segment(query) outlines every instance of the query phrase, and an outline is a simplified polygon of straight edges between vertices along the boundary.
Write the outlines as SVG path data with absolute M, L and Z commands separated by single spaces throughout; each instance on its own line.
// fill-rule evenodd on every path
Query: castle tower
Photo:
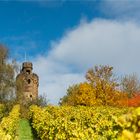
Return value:
M 38 97 L 38 90 L 39 80 L 38 76 L 34 73 L 32 73 L 33 67 L 32 63 L 30 62 L 24 62 L 22 65 L 22 70 L 21 68 L 20 74 L 17 75 L 16 80 L 16 85 L 17 89 L 16 91 L 17 99 L 22 102 L 26 103 L 27 102 L 36 100 Z

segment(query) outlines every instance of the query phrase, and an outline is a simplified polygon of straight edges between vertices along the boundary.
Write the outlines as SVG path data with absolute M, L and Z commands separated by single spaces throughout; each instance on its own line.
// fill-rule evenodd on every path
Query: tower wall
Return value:
M 22 65 L 22 70 L 21 68 L 20 74 L 18 74 L 16 78 L 17 92 L 16 90 L 17 99 L 22 101 L 23 102 L 36 100 L 38 97 L 38 93 L 39 79 L 37 75 L 38 74 L 32 73 L 33 67 L 32 63 L 30 62 L 24 62 Z

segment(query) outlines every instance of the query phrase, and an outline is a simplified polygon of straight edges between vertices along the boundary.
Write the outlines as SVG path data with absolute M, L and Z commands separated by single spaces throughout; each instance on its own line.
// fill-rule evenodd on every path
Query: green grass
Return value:
M 24 119 L 21 119 L 19 123 L 19 140 L 33 140 L 33 136 L 31 127 L 28 120 Z

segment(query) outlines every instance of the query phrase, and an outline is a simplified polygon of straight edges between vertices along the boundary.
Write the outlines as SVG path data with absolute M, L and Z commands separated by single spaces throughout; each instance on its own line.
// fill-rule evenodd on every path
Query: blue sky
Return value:
M 92 67 L 99 64 L 113 66 L 115 74 L 120 76 L 126 74 L 137 73 L 140 77 L 140 66 L 139 62 L 140 50 L 140 0 L 104 0 L 82 1 L 72 1 L 62 0 L 50 1 L 46 0 L 26 1 L 21 0 L 11 1 L 0 1 L 0 42 L 6 45 L 10 51 L 10 58 L 16 59 L 21 64 L 24 60 L 25 51 L 27 55 L 27 60 L 32 61 L 34 66 L 34 70 L 39 76 L 40 81 L 39 90 L 39 94 L 45 94 L 50 102 L 53 104 L 57 104 L 60 98 L 64 96 L 68 87 L 73 84 L 85 81 L 84 77 L 87 70 Z
M 72 28 L 73 28 L 80 23 L 81 19 L 86 18 L 86 20 L 90 20 L 94 17 L 102 17 L 98 8 L 96 8 L 96 4 L 98 7 L 99 3 L 100 2 L 94 2 L 66 1 L 37 1 L 31 2 L 25 1 L 17 1 L 13 2 L 7 1 L 3 1 L 5 2 L 0 2 L 0 19 L 1 17 L 0 30 L 1 34 L 0 35 L 1 41 L 3 42 L 10 48 L 12 57 L 19 59 L 19 55 L 17 55 L 17 53 L 23 56 L 24 56 L 24 51 L 27 51 L 28 56 L 33 56 L 38 55 L 38 53 L 44 54 L 43 53 L 50 49 L 50 42 L 53 40 L 59 40 L 64 33 L 68 30 Z M 15 50 L 16 47 L 16 52 Z

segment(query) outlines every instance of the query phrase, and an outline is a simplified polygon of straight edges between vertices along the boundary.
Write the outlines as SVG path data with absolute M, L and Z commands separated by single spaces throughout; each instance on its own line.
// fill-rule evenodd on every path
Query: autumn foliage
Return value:
M 126 97 L 122 98 L 123 99 L 119 101 L 119 105 L 123 106 L 132 107 L 136 107 L 140 106 L 140 95 L 138 92 L 137 94 L 133 94 L 135 95 L 131 98 Z
M 92 85 L 85 82 L 86 83 L 82 83 L 75 85 L 74 85 L 70 87 L 69 88 L 67 91 L 67 95 L 62 98 L 60 102 L 61 105 L 71 105 L 73 106 L 78 105 L 91 106 L 96 104 L 96 100 L 95 95 L 94 97 L 96 91 L 94 90 L 96 89 L 92 88 Z
M 139 86 L 140 88 L 136 75 L 132 75 L 125 76 L 121 82 L 122 83 L 118 83 L 113 73 L 113 67 L 105 65 L 106 66 L 100 65 L 99 66 L 95 66 L 94 68 L 88 70 L 86 74 L 86 82 L 80 83 L 69 87 L 67 91 L 67 93 L 60 101 L 60 105 L 69 105 L 74 106 L 78 105 L 91 106 L 101 106 L 99 105 L 107 106 L 105 105 L 114 106 L 132 106 L 136 107 L 140 105 L 140 94 L 134 94 L 134 92 L 139 91 Z
M 90 69 L 86 74 L 86 76 L 87 82 L 82 83 L 74 85 L 68 88 L 67 93 L 67 95 L 63 97 L 60 101 L 60 104 L 63 105 L 82 105 L 86 106 L 101 105 L 109 105 L 113 106 L 119 103 L 118 102 L 118 101 L 121 97 L 121 91 L 119 91 L 117 87 L 118 85 L 113 76 L 113 71 L 112 73 L 113 68 L 109 66 L 95 66 L 95 68 L 94 69 Z

